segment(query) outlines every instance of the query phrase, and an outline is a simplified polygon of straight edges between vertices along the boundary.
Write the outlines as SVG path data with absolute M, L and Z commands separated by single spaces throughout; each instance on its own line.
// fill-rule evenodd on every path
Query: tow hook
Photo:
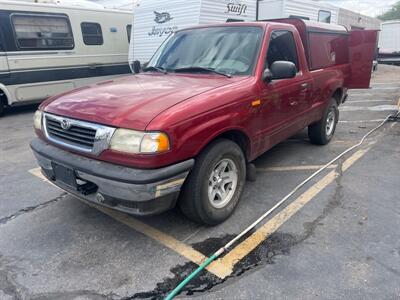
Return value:
M 81 194 L 85 195 L 85 196 L 96 192 L 98 188 L 97 185 L 91 182 L 87 182 L 87 183 L 80 185 L 78 185 L 77 189 Z

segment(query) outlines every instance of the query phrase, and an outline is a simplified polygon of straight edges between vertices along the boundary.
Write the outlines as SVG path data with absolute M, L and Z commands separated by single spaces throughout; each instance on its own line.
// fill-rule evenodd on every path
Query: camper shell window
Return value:
M 288 61 L 294 63 L 296 66 L 297 70 L 299 70 L 297 49 L 296 48 L 296 44 L 292 32 L 285 30 L 272 31 L 267 54 L 266 67 L 270 68 L 273 62 L 278 61 Z
M 69 20 L 67 16 L 43 14 L 11 14 L 11 20 L 18 49 L 29 50 L 68 50 L 74 48 L 74 40 Z
M 309 32 L 308 36 L 310 48 L 310 65 L 311 70 L 315 70 L 332 66 L 337 65 L 345 64 L 349 62 L 348 51 L 348 35 L 342 34 L 329 34 L 314 32 Z
M 81 28 L 83 39 L 85 45 L 102 45 L 103 43 L 103 37 L 101 28 L 100 24 L 96 23 L 88 22 L 82 22 L 81 24 Z
M 318 14 L 318 21 L 320 22 L 327 23 L 331 23 L 331 13 L 330 11 L 320 10 Z

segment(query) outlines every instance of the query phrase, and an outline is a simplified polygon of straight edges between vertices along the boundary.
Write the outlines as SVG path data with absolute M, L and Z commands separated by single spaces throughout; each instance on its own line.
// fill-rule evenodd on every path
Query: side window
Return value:
M 13 28 L 18 48 L 26 50 L 37 50 L 54 49 L 58 50 L 73 49 L 74 45 L 73 35 L 68 17 L 64 16 L 52 15 L 18 14 L 13 14 L 11 17 Z
M 103 37 L 101 28 L 100 24 L 96 23 L 88 22 L 85 22 L 81 23 L 81 29 L 84 43 L 87 45 L 102 45 L 103 43 Z
M 331 12 L 329 11 L 320 10 L 318 14 L 318 21 L 321 22 L 327 23 L 331 23 Z
M 126 29 L 127 29 L 128 42 L 130 42 L 131 36 L 132 25 L 127 25 Z
M 278 61 L 288 61 L 293 62 L 296 66 L 297 70 L 299 70 L 297 50 L 296 51 L 296 46 L 292 32 L 284 30 L 280 30 L 278 31 L 274 31 L 272 32 L 268 50 L 266 63 L 268 68 L 272 65 L 273 62 Z

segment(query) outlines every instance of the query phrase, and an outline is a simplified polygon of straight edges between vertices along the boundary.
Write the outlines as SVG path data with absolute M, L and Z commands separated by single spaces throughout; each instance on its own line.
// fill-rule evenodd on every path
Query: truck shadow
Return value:
M 4 117 L 11 116 L 26 114 L 34 113 L 37 109 L 40 104 L 38 103 L 34 104 L 32 104 L 21 106 L 17 106 L 7 107 L 4 114 Z

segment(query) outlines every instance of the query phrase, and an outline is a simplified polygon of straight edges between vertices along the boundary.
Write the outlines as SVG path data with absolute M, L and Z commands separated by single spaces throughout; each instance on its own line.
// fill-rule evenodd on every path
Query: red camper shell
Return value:
M 369 88 L 372 67 L 374 55 L 377 47 L 377 38 L 378 30 L 357 30 L 349 31 L 343 26 L 318 22 L 307 21 L 295 18 L 281 19 L 273 20 L 273 22 L 277 22 L 290 24 L 296 27 L 302 40 L 304 46 L 309 69 L 311 72 L 326 68 L 333 66 L 344 66 L 348 65 L 350 69 L 345 73 L 350 75 L 345 78 L 344 86 L 350 89 L 359 88 Z

